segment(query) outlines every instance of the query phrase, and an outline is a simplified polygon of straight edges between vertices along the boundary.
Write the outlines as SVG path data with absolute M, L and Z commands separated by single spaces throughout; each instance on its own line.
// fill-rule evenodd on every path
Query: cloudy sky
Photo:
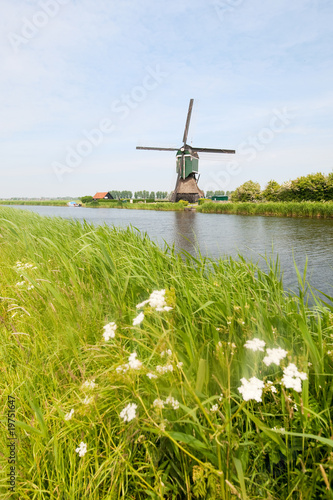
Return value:
M 147 0 L 0 0 L 0 128 L 1 132 L 0 197 L 79 196 L 112 189 L 149 190 L 172 190 L 175 182 L 175 158 L 172 152 L 136 151 L 136 145 L 171 147 L 181 146 L 189 99 L 195 99 L 189 136 L 194 146 L 237 149 L 237 155 L 201 155 L 199 186 L 204 190 L 233 189 L 250 178 L 263 186 L 271 179 L 281 182 L 314 172 L 330 173 L 333 168 L 332 124 L 333 108 L 332 28 L 333 22 L 333 4 L 328 0 L 215 0 L 171 0 L 167 2 Z

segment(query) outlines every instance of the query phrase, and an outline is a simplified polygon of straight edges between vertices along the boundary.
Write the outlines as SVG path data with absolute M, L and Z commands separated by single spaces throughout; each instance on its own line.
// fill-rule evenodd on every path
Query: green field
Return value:
M 299 275 L 299 292 L 293 296 L 284 292 L 278 263 L 268 262 L 267 273 L 242 258 L 213 261 L 206 258 L 177 255 L 172 248 L 161 249 L 134 229 L 122 230 L 53 218 L 43 218 L 35 214 L 2 207 L 0 211 L 1 329 L 0 353 L 2 408 L 0 443 L 1 499 L 134 499 L 244 499 L 332 499 L 333 463 L 333 315 L 332 300 L 324 297 L 326 305 L 314 296 L 311 309 L 306 303 L 306 279 Z M 16 424 L 16 493 L 8 492 L 8 396 L 14 397 Z

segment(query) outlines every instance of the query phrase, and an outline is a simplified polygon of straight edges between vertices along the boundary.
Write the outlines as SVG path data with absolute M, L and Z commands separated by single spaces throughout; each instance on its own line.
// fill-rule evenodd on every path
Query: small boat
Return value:
M 69 207 L 81 207 L 82 205 L 75 202 L 68 202 L 67 205 Z

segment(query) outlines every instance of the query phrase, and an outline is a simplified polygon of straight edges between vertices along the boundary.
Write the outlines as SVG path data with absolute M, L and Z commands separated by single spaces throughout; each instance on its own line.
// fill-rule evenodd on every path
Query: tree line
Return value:
M 238 202 L 245 202 L 250 201 L 254 202 L 265 201 L 319 201 L 333 201 L 333 172 L 327 175 L 320 173 L 311 174 L 280 184 L 274 180 L 269 181 L 264 190 L 261 190 L 260 184 L 251 180 L 244 183 L 231 193 L 231 201 Z

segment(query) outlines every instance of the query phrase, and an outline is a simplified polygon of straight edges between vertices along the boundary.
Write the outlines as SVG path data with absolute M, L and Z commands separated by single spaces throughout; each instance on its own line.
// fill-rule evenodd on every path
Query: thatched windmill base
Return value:
M 190 174 L 185 180 L 179 176 L 178 177 L 175 189 L 172 195 L 171 200 L 173 202 L 177 202 L 181 200 L 189 201 L 187 202 L 192 203 L 197 203 L 199 198 L 203 198 L 205 193 L 201 190 L 199 188 L 194 174 Z

